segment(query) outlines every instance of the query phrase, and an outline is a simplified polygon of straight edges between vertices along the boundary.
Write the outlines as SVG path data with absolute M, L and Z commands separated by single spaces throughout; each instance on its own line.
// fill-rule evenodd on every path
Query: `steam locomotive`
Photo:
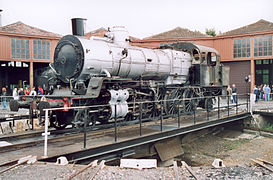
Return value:
M 87 39 L 84 35 L 83 25 L 85 20 L 80 18 L 72 19 L 72 27 L 73 35 L 66 35 L 59 40 L 54 53 L 54 62 L 50 64 L 46 71 L 43 72 L 39 80 L 39 84 L 46 92 L 53 96 L 48 97 L 46 101 L 42 101 L 38 104 L 40 109 L 58 107 L 66 107 L 89 106 L 87 117 L 89 126 L 98 123 L 108 123 L 114 116 L 128 120 L 138 119 L 140 108 L 138 102 L 143 102 L 141 113 L 142 117 L 147 118 L 155 116 L 159 113 L 161 107 L 159 101 L 164 99 L 163 108 L 165 114 L 173 114 L 179 111 L 190 112 L 198 107 L 211 109 L 214 101 L 208 96 L 221 95 L 228 82 L 228 70 L 220 64 L 220 57 L 218 52 L 212 48 L 192 43 L 185 43 L 163 44 L 158 48 L 154 49 L 149 49 L 131 46 L 128 32 L 124 27 L 120 26 L 114 27 L 106 33 L 104 38 L 94 37 Z M 51 124 L 57 128 L 65 128 L 68 124 L 79 125 L 83 125 L 86 112 L 80 109 L 66 109 L 62 110 L 53 111 L 50 115 Z M 202 98 L 182 101 L 171 101 L 174 99 L 191 98 L 200 97 Z

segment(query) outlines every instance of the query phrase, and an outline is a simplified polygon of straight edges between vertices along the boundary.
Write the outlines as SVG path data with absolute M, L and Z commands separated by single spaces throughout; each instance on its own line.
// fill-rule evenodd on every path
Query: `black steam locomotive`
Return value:
M 40 109 L 58 107 L 93 106 L 88 108 L 88 124 L 93 125 L 98 122 L 102 123 L 106 123 L 115 116 L 127 120 L 137 119 L 139 115 L 139 106 L 138 102 L 150 102 L 143 104 L 141 113 L 143 117 L 149 118 L 157 115 L 160 110 L 159 100 L 164 100 L 163 107 L 165 114 L 171 114 L 176 113 L 180 110 L 186 112 L 192 111 L 198 107 L 211 109 L 213 105 L 213 98 L 205 98 L 214 95 L 220 95 L 228 83 L 228 80 L 224 74 L 228 73 L 228 69 L 224 68 L 220 63 L 220 57 L 218 53 L 215 49 L 208 47 L 191 43 L 183 43 L 165 44 L 156 49 L 149 49 L 131 46 L 128 33 L 124 27 L 120 26 L 114 27 L 106 33 L 104 38 L 94 37 L 87 39 L 84 35 L 83 27 L 84 19 L 77 18 L 72 20 L 72 27 L 73 35 L 67 35 L 60 39 L 56 47 L 54 55 L 54 61 L 42 74 L 39 80 L 40 86 L 51 96 L 47 97 L 47 101 L 42 101 L 38 104 Z M 51 124 L 57 128 L 64 128 L 69 124 L 82 125 L 84 117 L 86 112 L 80 109 L 65 109 L 53 111 L 50 115 Z M 173 99 L 193 98 L 194 97 L 201 97 L 201 98 L 183 101 L 173 101 Z

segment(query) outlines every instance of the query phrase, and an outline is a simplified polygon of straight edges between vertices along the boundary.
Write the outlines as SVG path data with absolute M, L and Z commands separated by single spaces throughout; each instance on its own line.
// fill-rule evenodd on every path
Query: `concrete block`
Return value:
M 7 134 L 12 132 L 9 125 L 10 122 L 2 122 L 1 125 L 3 129 L 3 134 Z
M 0 141 L 0 147 L 2 147 L 11 145 L 13 144 L 6 141 Z
M 29 159 L 27 162 L 27 164 L 34 164 L 37 160 L 37 156 L 33 156 L 30 158 Z
M 224 162 L 220 159 L 215 159 L 212 164 L 213 167 L 218 168 L 227 167 L 222 163 Z
M 157 166 L 157 160 L 155 159 L 121 159 L 120 163 L 120 167 L 127 168 L 143 169 L 144 168 L 156 168 Z
M 68 161 L 66 157 L 62 156 L 58 158 L 57 159 L 57 160 L 55 164 L 58 165 L 67 165 L 68 163 Z
M 21 121 L 17 121 L 16 124 L 16 132 L 20 132 L 24 131 L 23 124 Z
M 22 164 L 20 163 L 26 162 L 32 158 L 32 155 L 28 155 L 30 156 L 23 157 L 18 160 L 18 164 Z

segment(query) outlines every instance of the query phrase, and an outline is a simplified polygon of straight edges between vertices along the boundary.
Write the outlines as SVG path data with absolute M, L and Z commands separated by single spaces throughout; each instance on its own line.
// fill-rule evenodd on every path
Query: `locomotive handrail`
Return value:
M 180 101 L 184 101 L 201 99 L 205 99 L 219 97 L 228 97 L 228 95 L 220 95 L 218 96 L 212 96 L 196 97 L 188 98 L 172 99 L 164 100 L 166 99 L 161 100 L 147 101 L 143 101 L 129 102 L 126 104 L 139 104 L 144 102 L 145 103 L 158 103 L 162 101 L 163 102 Z M 76 109 L 82 109 L 96 107 L 104 107 L 105 105 L 109 105 L 108 102 L 107 104 L 97 105 L 91 105 L 85 106 L 87 105 L 81 106 L 63 107 L 53 108 L 49 108 L 43 109 L 44 111 L 47 110 L 53 110 Z M 244 96 L 249 95 L 249 93 L 247 94 L 237 94 L 237 96 Z M 57 96 L 55 97 L 59 97 L 61 96 Z M 244 104 L 246 103 L 242 103 L 240 104 Z M 235 104 L 232 105 L 235 106 Z

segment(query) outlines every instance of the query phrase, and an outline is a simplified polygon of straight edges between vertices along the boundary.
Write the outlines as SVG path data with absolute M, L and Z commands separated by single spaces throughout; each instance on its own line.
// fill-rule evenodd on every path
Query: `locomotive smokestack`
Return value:
M 73 18 L 72 20 L 71 18 L 72 24 L 72 34 L 78 36 L 84 36 L 85 30 L 84 32 L 85 28 L 85 23 L 86 19 L 80 18 Z

